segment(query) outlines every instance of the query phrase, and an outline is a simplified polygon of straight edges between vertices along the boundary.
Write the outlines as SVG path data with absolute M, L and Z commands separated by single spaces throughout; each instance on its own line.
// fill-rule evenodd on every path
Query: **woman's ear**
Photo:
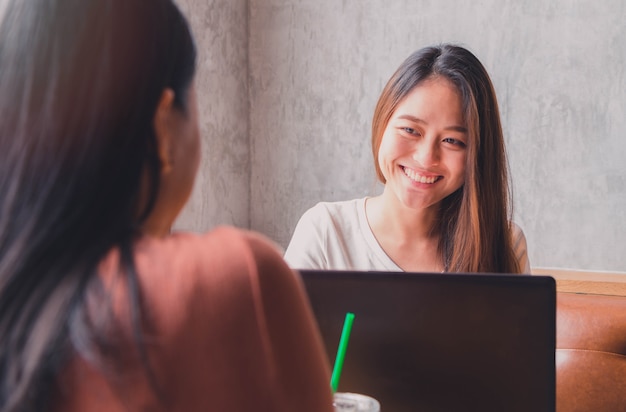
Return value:
M 173 142 L 175 123 L 175 114 L 174 101 L 175 93 L 171 88 L 165 88 L 162 93 L 154 117 L 154 128 L 159 158 L 161 162 L 161 174 L 166 174 L 171 171 L 174 164 L 173 147 Z

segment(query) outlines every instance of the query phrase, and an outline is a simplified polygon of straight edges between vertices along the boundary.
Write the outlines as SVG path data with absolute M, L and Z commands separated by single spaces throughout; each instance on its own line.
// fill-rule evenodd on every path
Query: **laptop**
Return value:
M 553 277 L 492 274 L 460 274 L 300 270 L 332 368 L 335 358 L 346 313 L 351 311 L 355 316 L 337 392 L 354 392 L 371 396 L 381 402 L 381 412 L 496 411 L 553 412 L 555 408 L 555 347 L 556 289 Z

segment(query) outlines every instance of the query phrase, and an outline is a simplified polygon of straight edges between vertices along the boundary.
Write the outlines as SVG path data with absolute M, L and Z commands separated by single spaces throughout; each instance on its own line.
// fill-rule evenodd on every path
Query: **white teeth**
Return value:
M 439 178 L 436 176 L 428 177 L 419 175 L 419 174 L 412 170 L 407 168 L 403 168 L 404 172 L 408 177 L 417 182 L 422 183 L 428 184 L 432 184 Z

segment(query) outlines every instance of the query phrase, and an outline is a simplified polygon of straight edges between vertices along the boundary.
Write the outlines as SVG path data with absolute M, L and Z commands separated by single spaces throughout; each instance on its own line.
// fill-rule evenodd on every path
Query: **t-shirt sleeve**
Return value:
M 531 274 L 531 268 L 529 259 L 528 255 L 526 238 L 521 228 L 516 224 L 512 222 L 511 227 L 512 243 L 514 252 L 519 264 L 520 270 L 522 274 Z
M 289 244 L 285 253 L 284 258 L 290 267 L 297 269 L 326 269 L 328 266 L 326 255 L 326 243 L 323 234 L 323 228 L 327 223 L 327 217 L 325 211 L 319 204 L 304 213 L 297 224 Z

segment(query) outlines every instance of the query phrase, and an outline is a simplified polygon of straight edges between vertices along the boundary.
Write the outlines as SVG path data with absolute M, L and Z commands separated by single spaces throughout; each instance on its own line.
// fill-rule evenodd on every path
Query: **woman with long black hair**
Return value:
M 0 0 L 0 411 L 126 411 L 145 410 L 208 411 L 328 411 L 332 409 L 327 362 L 301 284 L 268 240 L 252 233 L 224 227 L 203 235 L 169 234 L 172 223 L 189 197 L 199 163 L 200 144 L 194 83 L 195 47 L 186 21 L 171 0 Z

